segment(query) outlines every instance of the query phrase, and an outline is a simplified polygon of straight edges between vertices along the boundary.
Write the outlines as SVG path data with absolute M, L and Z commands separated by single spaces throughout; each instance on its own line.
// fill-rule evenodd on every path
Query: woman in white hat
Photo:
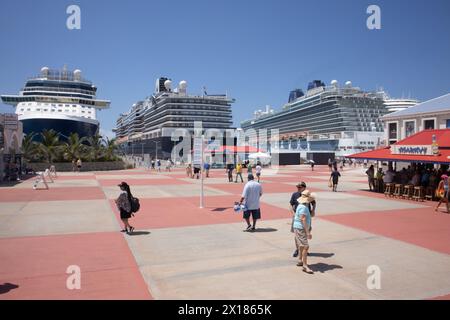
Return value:
M 314 272 L 308 267 L 307 260 L 307 255 L 309 247 L 308 240 L 313 239 L 310 231 L 311 223 L 311 214 L 308 207 L 308 204 L 315 200 L 314 195 L 308 190 L 304 190 L 301 195 L 298 199 L 299 204 L 297 207 L 294 218 L 294 222 L 293 226 L 295 235 L 295 240 L 299 254 L 299 261 L 296 266 L 303 267 L 304 272 L 311 274 Z

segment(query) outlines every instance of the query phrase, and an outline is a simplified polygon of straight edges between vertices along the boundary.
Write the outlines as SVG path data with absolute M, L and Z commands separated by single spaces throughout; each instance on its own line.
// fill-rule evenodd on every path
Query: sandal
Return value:
M 311 269 L 307 267 L 303 267 L 303 271 L 309 274 L 314 274 L 314 273 Z
M 301 267 L 303 267 L 303 263 L 302 262 L 298 262 L 296 265 L 296 266 Z

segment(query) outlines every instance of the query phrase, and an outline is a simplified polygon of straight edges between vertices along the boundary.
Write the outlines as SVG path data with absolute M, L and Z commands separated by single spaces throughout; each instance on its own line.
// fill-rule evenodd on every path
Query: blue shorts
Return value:
M 243 212 L 243 217 L 244 219 L 248 219 L 250 216 L 251 215 L 253 219 L 254 220 L 261 219 L 261 214 L 260 209 L 256 209 L 254 210 L 248 210 Z

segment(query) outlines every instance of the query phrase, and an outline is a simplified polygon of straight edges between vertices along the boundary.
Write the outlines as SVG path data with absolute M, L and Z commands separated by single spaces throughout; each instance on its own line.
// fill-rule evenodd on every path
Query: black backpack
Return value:
M 130 200 L 131 208 L 131 212 L 134 213 L 138 212 L 140 208 L 140 206 L 139 199 L 134 197 L 131 197 L 131 202 Z

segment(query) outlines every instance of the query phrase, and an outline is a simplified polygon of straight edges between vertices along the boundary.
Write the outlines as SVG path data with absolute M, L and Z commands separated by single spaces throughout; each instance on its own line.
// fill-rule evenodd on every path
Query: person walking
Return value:
M 171 172 L 172 162 L 170 159 L 166 161 L 166 171 Z
M 255 168 L 257 179 L 258 184 L 260 181 L 261 174 L 262 170 L 261 164 L 258 162 L 256 168 Z
M 294 226 L 293 228 L 294 223 L 295 213 L 298 206 L 298 200 L 300 197 L 303 191 L 305 191 L 307 186 L 305 182 L 302 181 L 296 185 L 297 189 L 297 191 L 292 194 L 289 203 L 289 209 L 292 214 L 291 231 L 293 234 L 294 232 Z M 314 200 L 308 204 L 308 208 L 312 217 L 316 216 L 315 215 L 316 209 L 316 200 Z M 294 252 L 292 256 L 295 257 L 293 258 L 298 257 L 299 252 L 297 248 L 296 241 L 295 244 L 295 248 Z M 312 228 L 310 225 L 310 232 Z
M 310 162 L 311 170 L 314 171 L 315 162 L 312 160 L 310 160 Z
M 161 172 L 161 163 L 160 159 L 157 159 L 156 163 L 158 172 Z
M 155 170 L 155 161 L 153 158 L 151 161 L 151 169 L 154 170 Z
M 328 163 L 329 171 L 332 172 L 332 161 L 330 157 L 328 160 Z
M 226 165 L 228 166 L 227 167 L 226 171 L 228 176 L 228 180 L 229 182 L 233 182 L 233 175 L 234 165 L 230 163 Z
M 262 185 L 254 181 L 254 177 L 251 173 L 248 176 L 248 182 L 245 184 L 241 198 L 238 205 L 242 205 L 245 201 L 245 208 L 243 213 L 243 217 L 247 223 L 247 227 L 245 231 L 256 231 L 256 223 L 258 219 L 261 219 L 260 202 L 260 198 L 263 194 Z M 252 216 L 253 221 L 253 225 L 250 224 L 250 216 Z
M 368 177 L 369 190 L 371 191 L 375 191 L 374 181 L 375 175 L 374 167 L 372 164 L 365 172 Z
M 194 165 L 194 173 L 193 178 L 195 177 L 196 179 L 200 179 L 201 165 Z
M 245 182 L 243 181 L 242 172 L 242 164 L 240 163 L 239 162 L 236 166 L 236 174 L 235 183 L 239 182 L 238 181 L 238 177 L 240 177 L 241 181 L 241 183 Z
M 186 174 L 188 178 L 193 178 L 192 169 L 192 165 L 189 163 L 186 168 Z
M 440 198 L 437 206 L 434 211 L 438 211 L 438 209 L 442 203 L 446 203 L 447 213 L 450 213 L 449 201 L 450 199 L 450 192 L 449 179 L 448 175 L 444 174 L 441 176 L 441 180 L 438 185 L 436 192 L 438 197 Z
M 74 158 L 72 161 L 72 171 L 75 172 L 77 168 L 76 160 Z
M 253 174 L 253 165 L 249 162 L 248 161 L 247 168 L 247 173 L 248 175 Z
M 335 169 L 331 174 L 330 178 L 330 182 L 332 182 L 332 190 L 333 192 L 337 192 L 337 188 L 339 177 L 341 177 L 341 175 L 337 169 Z
M 307 261 L 309 246 L 309 241 L 307 241 L 312 239 L 312 235 L 310 231 L 311 221 L 311 215 L 308 206 L 314 199 L 313 195 L 308 190 L 304 190 L 298 200 L 298 205 L 295 213 L 293 226 L 294 230 L 296 244 L 299 252 L 299 261 L 296 266 L 302 267 L 303 271 L 309 274 L 315 273 L 309 268 Z
M 131 207 L 131 202 L 132 196 L 129 185 L 125 182 L 121 182 L 118 186 L 120 187 L 121 192 L 119 196 L 115 201 L 117 207 L 120 212 L 120 217 L 124 225 L 124 229 L 120 232 L 126 232 L 129 234 L 133 232 L 134 228 L 129 224 L 128 219 L 132 216 Z
M 77 171 L 80 172 L 82 167 L 82 161 L 80 157 L 77 161 Z
M 205 162 L 204 165 L 204 167 L 206 178 L 210 178 L 209 177 L 210 164 L 207 162 Z

